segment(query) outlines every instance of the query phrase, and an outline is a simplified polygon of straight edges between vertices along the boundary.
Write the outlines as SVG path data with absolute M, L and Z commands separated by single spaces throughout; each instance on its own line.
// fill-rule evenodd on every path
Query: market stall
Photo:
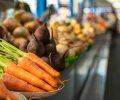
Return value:
M 110 20 L 106 20 L 107 16 L 105 18 L 100 15 L 101 14 L 95 15 L 95 11 L 91 11 L 95 6 L 92 8 L 82 8 L 83 10 L 82 21 L 78 20 L 82 18 L 73 17 L 73 2 L 74 1 L 70 0 L 69 4 L 70 12 L 67 8 L 63 8 L 57 12 L 51 13 L 52 7 L 50 6 L 46 11 L 46 2 L 40 5 L 38 4 L 37 13 L 39 13 L 39 18 L 36 18 L 31 12 L 24 9 L 13 9 L 12 12 L 7 15 L 6 16 L 0 25 L 0 70 L 1 84 L 5 85 L 5 90 L 8 94 L 7 96 L 10 98 L 15 98 L 12 100 L 18 100 L 14 96 L 11 91 L 22 94 L 28 99 L 35 99 L 56 100 L 77 100 L 84 97 L 84 92 L 88 83 L 88 81 L 91 75 L 91 71 L 96 68 L 96 62 L 100 61 L 101 52 L 105 46 L 108 51 L 109 48 L 111 35 L 107 31 L 108 28 L 112 27 L 112 23 L 109 23 Z M 6 98 L 4 94 L 2 98 Z M 40 3 L 40 0 L 36 1 Z M 87 13 L 86 10 L 90 10 Z M 45 13 L 42 15 L 43 11 Z M 23 7 L 25 7 L 23 3 Z

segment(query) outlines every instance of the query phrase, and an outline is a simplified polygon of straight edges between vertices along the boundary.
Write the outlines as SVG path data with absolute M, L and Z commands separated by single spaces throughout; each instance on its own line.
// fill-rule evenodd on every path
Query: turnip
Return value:
M 57 44 L 56 49 L 57 47 L 57 53 L 58 51 L 61 55 L 62 54 L 67 50 L 70 48 L 66 45 L 64 44 Z

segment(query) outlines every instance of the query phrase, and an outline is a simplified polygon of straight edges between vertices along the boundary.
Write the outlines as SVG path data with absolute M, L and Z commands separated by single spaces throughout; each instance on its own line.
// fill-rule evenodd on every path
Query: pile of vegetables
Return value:
M 17 11 L 14 18 L 8 18 L 4 20 L 2 24 L 0 24 L 0 37 L 7 41 L 16 47 L 25 52 L 31 52 L 37 55 L 38 56 L 48 64 L 54 68 L 56 70 L 60 72 L 64 70 L 65 68 L 66 58 L 74 58 L 78 56 L 83 51 L 95 42 L 96 33 L 95 35 L 95 33 L 98 28 L 97 25 L 93 27 L 92 23 L 90 22 L 89 21 L 84 23 L 83 25 L 80 23 L 75 19 L 69 19 L 57 21 L 50 23 L 49 28 L 47 27 L 47 23 L 41 23 L 33 17 L 33 15 L 24 11 L 20 10 L 21 11 Z
M 31 37 L 30 39 L 31 36 L 40 25 L 41 27 L 41 23 L 38 22 L 33 16 L 33 15 L 27 12 L 20 10 L 21 11 L 17 11 L 15 17 L 13 18 L 6 18 L 0 25 L 0 27 L 3 32 L 1 33 L 0 34 L 2 35 L 1 39 L 2 38 L 9 42 L 18 48 L 24 51 L 27 51 L 27 46 L 30 41 Z
M 2 77 L 1 79 L 4 83 L 7 88 L 8 89 L 13 91 L 24 92 L 47 92 L 55 90 L 59 87 L 60 84 L 63 84 L 59 77 L 60 77 L 60 73 L 55 70 L 49 65 L 44 61 L 36 55 L 35 54 L 30 52 L 26 53 L 18 49 L 4 40 L 2 39 L 0 39 L 0 63 L 1 77 Z
M 94 42 L 94 36 L 95 38 L 94 30 L 91 26 L 87 24 L 82 28 L 82 25 L 81 24 L 77 22 L 78 21 L 74 19 L 69 21 L 68 22 L 63 20 L 60 21 L 56 21 L 50 24 L 50 28 L 54 29 L 53 30 L 53 35 L 57 45 L 56 44 L 57 52 L 61 53 L 59 54 L 64 54 L 64 53 L 67 49 L 70 49 L 70 50 L 68 52 L 67 56 L 71 57 L 79 55 L 79 53 L 80 53 L 82 49 L 83 51 L 86 47 Z M 71 49 L 69 48 L 73 47 L 75 48 L 73 48 Z M 73 46 L 77 46 L 75 47 Z

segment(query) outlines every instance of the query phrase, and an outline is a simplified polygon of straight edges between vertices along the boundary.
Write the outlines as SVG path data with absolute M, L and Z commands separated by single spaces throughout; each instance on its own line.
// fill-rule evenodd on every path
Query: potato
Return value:
M 14 39 L 14 43 L 13 44 L 18 48 L 24 51 L 25 51 L 28 43 L 28 40 L 24 38 L 20 37 Z
M 23 15 L 22 13 L 21 19 L 21 23 L 24 24 L 27 22 L 34 20 L 34 18 L 32 14 L 30 13 L 24 13 Z
M 15 17 L 20 23 L 21 19 L 21 16 L 25 13 L 27 13 L 23 10 L 18 10 L 17 12 L 16 10 Z
M 39 23 L 38 22 L 34 20 L 35 21 L 31 21 L 24 24 L 26 25 L 24 25 L 26 29 L 27 28 L 28 29 L 30 33 L 36 32 L 34 31 L 39 27 Z
M 3 25 L 5 25 L 5 26 L 8 30 L 8 31 L 12 32 L 15 28 L 21 26 L 21 24 L 14 18 L 8 18 L 3 21 Z
M 28 39 L 30 35 L 29 31 L 24 27 L 20 26 L 22 27 L 17 27 L 13 32 L 13 36 L 16 37 L 23 37 Z

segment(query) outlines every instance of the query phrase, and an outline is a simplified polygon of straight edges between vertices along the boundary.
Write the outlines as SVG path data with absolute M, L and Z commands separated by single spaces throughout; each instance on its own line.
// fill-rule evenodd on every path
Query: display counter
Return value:
M 62 80 L 65 81 L 65 86 L 63 90 L 57 94 L 53 96 L 47 98 L 44 100 L 78 100 L 82 94 L 83 91 L 88 79 L 90 75 L 90 72 L 94 67 L 95 62 L 98 58 L 99 60 L 99 55 L 101 54 L 100 51 L 101 51 L 103 46 L 106 45 L 110 45 L 110 34 L 105 34 L 107 35 L 102 35 L 97 38 L 96 41 L 91 49 L 86 51 L 80 55 L 79 59 L 71 66 L 70 66 L 67 68 L 66 69 L 62 74 Z

